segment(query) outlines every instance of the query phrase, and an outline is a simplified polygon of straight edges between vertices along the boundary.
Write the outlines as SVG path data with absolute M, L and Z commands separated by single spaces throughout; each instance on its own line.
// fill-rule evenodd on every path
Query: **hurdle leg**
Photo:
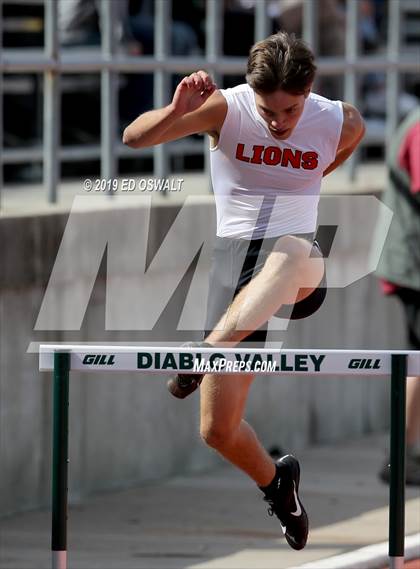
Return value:
M 390 569 L 403 569 L 404 563 L 405 505 L 405 466 L 406 444 L 406 391 L 407 355 L 391 354 L 391 413 L 390 468 L 390 499 L 389 522 L 389 549 Z
M 68 473 L 68 419 L 70 354 L 57 352 L 54 354 L 53 421 L 53 447 L 52 470 L 52 533 L 51 537 L 52 569 L 66 569 L 67 565 L 67 495 L 68 489 L 67 485 Z

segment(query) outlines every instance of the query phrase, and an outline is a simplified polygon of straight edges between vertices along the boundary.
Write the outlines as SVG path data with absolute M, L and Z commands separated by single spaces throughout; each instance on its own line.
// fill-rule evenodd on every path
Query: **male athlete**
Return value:
M 180 82 L 169 106 L 142 114 L 125 129 L 123 142 L 134 148 L 152 146 L 204 131 L 210 136 L 211 169 L 217 214 L 217 234 L 210 280 L 205 344 L 212 346 L 234 346 L 243 340 L 264 343 L 266 334 L 266 323 L 282 307 L 292 309 L 292 317 L 304 317 L 317 310 L 325 295 L 324 264 L 319 247 L 313 240 L 322 177 L 331 172 L 352 154 L 364 134 L 363 121 L 358 111 L 349 104 L 329 100 L 310 92 L 316 69 L 313 54 L 301 40 L 281 32 L 253 45 L 248 59 L 246 83 L 231 89 L 219 90 L 205 70 L 193 73 Z M 298 495 L 300 468 L 297 459 L 289 454 L 274 463 L 258 440 L 251 426 L 242 418 L 253 374 L 234 374 L 178 375 L 167 384 L 173 395 L 184 398 L 201 385 L 201 436 L 206 443 L 251 477 L 263 492 L 271 515 L 277 514 L 290 547 L 301 550 L 306 544 L 308 532 L 308 517 Z

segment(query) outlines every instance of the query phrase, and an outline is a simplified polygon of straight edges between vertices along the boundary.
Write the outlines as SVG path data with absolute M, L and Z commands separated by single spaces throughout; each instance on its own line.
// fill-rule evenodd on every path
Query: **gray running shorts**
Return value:
M 205 328 L 205 337 L 213 329 L 232 301 L 235 296 L 261 269 L 279 237 L 271 238 L 250 240 L 221 237 L 216 237 L 213 254 L 209 280 L 209 291 L 207 303 L 207 312 Z M 303 300 L 295 304 L 290 315 L 290 307 L 283 306 L 276 315 L 280 317 L 287 317 L 288 314 L 291 319 L 304 318 L 314 313 L 320 307 L 326 296 L 326 283 L 325 274 L 318 288 Z M 264 345 L 267 334 L 267 323 L 257 330 L 250 331 L 244 340 L 248 346 L 253 345 L 260 348 Z M 323 254 L 318 243 L 313 240 L 313 233 L 295 235 L 306 239 Z

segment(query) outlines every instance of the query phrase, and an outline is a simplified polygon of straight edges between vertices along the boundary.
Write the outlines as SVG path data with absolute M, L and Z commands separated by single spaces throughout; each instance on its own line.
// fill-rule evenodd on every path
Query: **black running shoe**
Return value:
M 297 459 L 291 455 L 286 455 L 276 462 L 277 475 L 278 479 L 277 487 L 270 494 L 266 494 L 264 500 L 269 503 L 268 512 L 270 516 L 276 515 L 280 521 L 281 527 L 288 543 L 294 550 L 300 550 L 304 548 L 306 544 L 308 535 L 308 517 L 298 495 L 300 476 L 300 468 Z
M 167 383 L 167 388 L 172 395 L 178 398 L 182 399 L 188 396 L 198 388 L 205 374 L 178 374 L 175 376 L 170 378 Z M 204 347 L 214 347 L 206 342 L 189 342 L 181 346 L 187 348 Z

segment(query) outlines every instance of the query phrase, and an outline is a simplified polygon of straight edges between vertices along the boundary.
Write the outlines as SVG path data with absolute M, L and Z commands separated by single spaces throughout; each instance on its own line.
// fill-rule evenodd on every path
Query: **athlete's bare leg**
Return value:
M 235 298 L 225 315 L 206 339 L 209 343 L 236 343 L 263 324 L 284 304 L 291 304 L 306 297 L 317 287 L 323 276 L 324 267 L 322 258 L 310 257 L 312 246 L 307 240 L 292 236 L 287 236 L 279 239 L 260 272 Z M 273 461 L 261 444 L 251 426 L 242 418 L 247 397 L 254 376 L 249 374 L 207 374 L 201 384 L 201 436 L 208 445 L 214 448 L 229 461 L 244 471 L 260 486 L 268 486 L 276 473 Z
M 220 453 L 223 457 L 246 473 L 260 486 L 266 486 L 273 480 L 275 473 L 275 467 L 272 459 L 258 440 L 254 431 L 250 425 L 242 419 L 245 405 L 250 386 L 254 378 L 254 374 L 207 374 L 201 384 L 201 419 L 200 432 L 204 441 Z
M 250 330 L 256 330 L 266 322 L 284 304 L 293 304 L 307 297 L 319 284 L 322 278 L 324 269 L 324 263 L 322 258 L 307 240 L 294 236 L 284 236 L 279 239 L 260 272 L 237 294 L 229 308 L 206 339 L 210 344 L 217 344 L 226 342 L 234 344 L 238 342 L 248 335 Z

